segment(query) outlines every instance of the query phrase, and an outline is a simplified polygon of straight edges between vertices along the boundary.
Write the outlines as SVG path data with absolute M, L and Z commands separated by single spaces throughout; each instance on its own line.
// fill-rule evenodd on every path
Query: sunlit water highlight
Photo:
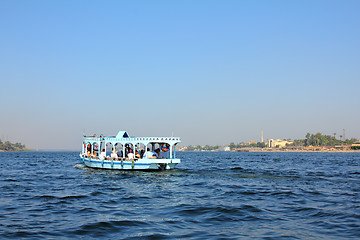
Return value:
M 360 237 L 360 153 L 207 153 L 177 153 L 182 160 L 177 170 L 157 172 L 135 172 L 100 170 L 88 169 L 79 163 L 78 152 L 2 152 L 0 158 L 0 238 L 53 239 L 85 238 L 124 239 L 327 239 L 355 239 Z

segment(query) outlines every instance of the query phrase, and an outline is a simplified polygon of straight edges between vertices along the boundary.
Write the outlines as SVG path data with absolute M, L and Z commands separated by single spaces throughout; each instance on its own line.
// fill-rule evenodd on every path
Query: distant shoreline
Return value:
M 250 152 L 265 153 L 269 152 L 270 154 L 271 152 L 278 153 L 360 153 L 360 150 L 341 150 L 327 151 L 321 150 L 317 151 L 303 150 L 268 150 L 250 149 L 245 149 L 247 150 L 237 151 L 178 151 L 181 152 Z
M 321 150 L 317 151 L 305 150 L 262 150 L 264 151 L 258 150 L 250 150 L 247 152 L 292 152 L 297 153 L 295 152 L 304 153 L 360 153 L 360 150 L 337 150 L 331 151 Z
M 9 150 L 11 151 L 5 150 L 0 150 L 0 152 L 30 152 L 35 150 L 25 149 L 23 150 Z

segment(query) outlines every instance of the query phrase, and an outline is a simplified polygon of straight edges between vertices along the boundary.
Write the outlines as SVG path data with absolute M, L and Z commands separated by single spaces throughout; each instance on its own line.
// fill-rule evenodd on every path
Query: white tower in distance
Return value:
M 263 140 L 263 129 L 261 132 L 261 143 L 265 142 Z

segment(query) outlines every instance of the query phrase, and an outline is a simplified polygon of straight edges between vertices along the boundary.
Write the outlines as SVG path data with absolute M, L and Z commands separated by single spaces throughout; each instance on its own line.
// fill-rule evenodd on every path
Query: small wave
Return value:
M 284 197 L 288 197 L 297 195 L 297 194 L 291 191 L 279 191 L 271 193 L 271 195 L 275 196 Z
M 13 182 L 17 182 L 17 180 L 15 179 L 7 178 L 9 179 L 5 179 L 4 181 Z
M 54 199 L 58 199 L 62 200 L 67 199 L 76 199 L 85 198 L 88 196 L 82 195 L 69 195 L 63 196 L 47 195 L 40 195 L 42 196 L 37 196 L 37 198 L 42 199 L 47 199 L 45 200 Z
M 309 216 L 312 216 L 310 217 L 325 218 L 334 217 L 338 216 L 342 216 L 342 214 L 336 212 L 332 212 L 328 211 L 318 210 L 317 212 Z
M 230 169 L 235 171 L 239 170 L 243 170 L 243 168 L 241 167 L 234 167 Z
M 91 193 L 91 196 L 96 196 L 101 195 L 104 193 L 99 191 L 95 191 Z
M 320 192 L 315 190 L 310 190 L 312 191 L 303 191 L 307 194 L 316 195 L 320 196 L 318 195 L 322 195 L 324 194 Z
M 88 168 L 84 165 L 80 163 L 75 165 L 74 164 L 74 168 L 81 169 L 86 169 Z
M 78 199 L 85 198 L 88 196 L 84 195 L 67 195 L 69 196 L 57 197 L 60 199 Z
M 246 221 L 254 221 L 265 220 L 258 217 L 250 215 L 245 217 L 241 220 Z
M 11 238 L 17 239 L 18 238 L 24 238 L 24 239 L 26 238 L 33 237 L 37 235 L 38 234 L 27 231 L 21 230 L 17 230 L 19 231 L 9 232 L 5 232 L 5 233 L 0 235 L 0 237 Z
M 258 208 L 251 205 L 243 205 L 241 208 L 241 209 L 252 212 L 262 212 L 262 210 Z
M 198 215 L 203 214 L 214 211 L 214 208 L 212 207 L 192 207 L 188 209 L 180 210 L 181 213 L 188 215 Z
M 37 196 L 37 198 L 42 199 L 55 199 L 58 197 L 51 195 L 40 195 L 42 196 Z
M 145 200 L 150 199 L 148 200 L 152 199 L 150 197 L 142 196 L 125 196 L 121 198 L 122 201 L 135 200 Z
M 259 193 L 256 191 L 242 191 L 240 192 L 239 193 L 239 194 L 244 195 L 255 195 Z
M 86 213 L 95 212 L 97 211 L 93 208 L 89 207 L 84 207 L 86 208 L 83 208 L 77 211 L 77 213 Z
M 262 210 L 250 205 L 243 205 L 239 207 L 228 207 L 224 206 L 208 207 L 191 207 L 187 209 L 180 210 L 179 212 L 188 215 L 198 215 L 210 213 L 232 214 L 238 213 L 242 211 L 259 212 L 263 211 Z
M 317 211 L 317 209 L 309 207 L 298 207 L 300 208 L 296 208 L 292 211 L 297 212 L 306 212 L 313 211 Z
M 148 223 L 142 221 L 130 220 L 120 220 L 118 221 L 109 221 L 105 222 L 103 221 L 92 223 L 86 224 L 79 227 L 81 228 L 72 232 L 75 234 L 83 235 L 86 234 L 93 233 L 97 235 L 102 235 L 102 233 L 107 233 L 110 231 L 118 231 L 122 229 L 126 230 L 127 229 L 122 227 L 142 227 L 148 225 Z

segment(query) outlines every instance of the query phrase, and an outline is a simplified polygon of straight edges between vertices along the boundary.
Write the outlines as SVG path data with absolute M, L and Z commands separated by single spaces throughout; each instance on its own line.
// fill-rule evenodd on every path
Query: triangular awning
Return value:
M 116 138 L 129 138 L 130 137 L 126 131 L 119 131 L 117 135 L 116 134 Z

